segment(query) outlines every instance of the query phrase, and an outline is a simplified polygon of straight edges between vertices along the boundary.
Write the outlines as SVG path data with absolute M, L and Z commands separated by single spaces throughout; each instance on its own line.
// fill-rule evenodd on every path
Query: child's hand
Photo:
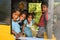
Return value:
M 16 36 L 16 40 L 17 39 L 20 37 L 17 33 L 15 36 Z
M 17 34 L 19 37 L 23 35 L 22 34 L 21 32 Z

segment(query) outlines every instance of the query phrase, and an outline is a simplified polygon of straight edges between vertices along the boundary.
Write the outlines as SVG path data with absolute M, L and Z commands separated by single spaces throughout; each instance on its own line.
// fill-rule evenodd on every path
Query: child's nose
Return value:
M 17 18 L 19 16 L 14 16 Z

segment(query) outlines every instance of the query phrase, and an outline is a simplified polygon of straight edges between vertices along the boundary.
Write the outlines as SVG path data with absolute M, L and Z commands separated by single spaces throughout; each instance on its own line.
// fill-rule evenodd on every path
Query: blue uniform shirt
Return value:
M 28 37 L 32 37 L 33 35 L 32 34 L 32 30 L 31 32 L 30 27 L 33 25 L 34 21 L 32 20 L 29 25 L 27 20 L 24 20 L 24 23 L 26 26 L 24 30 L 24 32 L 27 36 Z
M 29 25 L 27 20 L 25 20 L 24 23 L 26 26 L 26 27 L 30 27 L 34 24 L 34 20 L 31 21 Z
M 12 20 L 12 30 L 13 30 L 17 33 L 21 32 L 20 27 L 20 25 L 18 24 L 19 23 Z

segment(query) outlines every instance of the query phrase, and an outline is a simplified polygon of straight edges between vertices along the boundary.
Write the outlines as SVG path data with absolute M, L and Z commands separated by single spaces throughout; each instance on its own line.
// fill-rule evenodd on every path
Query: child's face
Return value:
M 48 7 L 46 5 L 42 5 L 42 12 L 47 12 L 48 11 Z
M 19 6 L 20 9 L 24 9 L 24 4 L 22 2 Z
M 28 18 L 28 22 L 31 22 L 32 21 L 32 17 L 31 14 Z
M 18 18 L 20 14 L 20 13 L 21 12 L 17 11 L 15 12 L 14 12 L 12 16 L 14 18 L 12 19 L 16 21 Z
M 25 13 L 24 15 L 23 13 L 20 17 L 20 21 L 24 20 L 26 17 Z

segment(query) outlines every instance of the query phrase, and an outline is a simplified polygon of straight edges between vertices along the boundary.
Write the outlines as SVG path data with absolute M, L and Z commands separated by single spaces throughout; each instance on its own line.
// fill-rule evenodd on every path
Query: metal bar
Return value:
M 50 40 L 52 38 L 53 30 L 53 15 L 54 9 L 53 11 L 54 5 L 54 0 L 48 0 L 48 18 L 47 29 L 47 35 Z

